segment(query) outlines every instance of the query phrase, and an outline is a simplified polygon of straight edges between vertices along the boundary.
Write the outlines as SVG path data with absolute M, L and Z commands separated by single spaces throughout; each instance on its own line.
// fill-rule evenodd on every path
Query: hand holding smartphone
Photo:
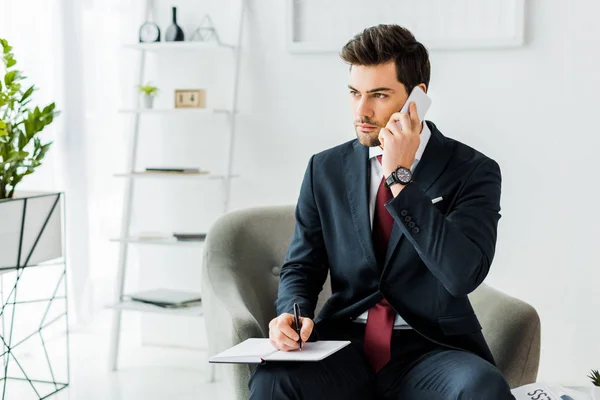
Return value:
M 432 101 L 429 97 L 419 86 L 415 86 L 408 97 L 399 113 L 392 115 L 386 125 L 387 129 L 382 129 L 379 134 L 380 147 L 384 150 L 382 161 L 384 176 L 390 176 L 398 166 L 402 166 L 405 170 L 411 168 L 420 144 L 421 125 L 430 106 Z M 406 128 L 402 128 L 402 123 L 407 124 Z M 412 102 L 416 103 L 414 107 L 410 107 Z M 396 187 L 392 192 L 401 190 Z M 413 115 L 416 111 L 417 116 Z M 419 122 L 417 126 L 417 118 Z

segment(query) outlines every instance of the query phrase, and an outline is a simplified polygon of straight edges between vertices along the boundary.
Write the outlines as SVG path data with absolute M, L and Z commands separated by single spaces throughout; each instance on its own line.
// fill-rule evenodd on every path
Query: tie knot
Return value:
M 379 156 L 376 156 L 379 163 L 382 164 L 382 155 L 377 155 Z

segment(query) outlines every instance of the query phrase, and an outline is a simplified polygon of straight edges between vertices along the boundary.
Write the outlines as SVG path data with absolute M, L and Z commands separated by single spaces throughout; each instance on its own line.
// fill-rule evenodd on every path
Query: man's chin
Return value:
M 364 132 L 360 132 L 357 128 L 356 130 L 356 135 L 358 140 L 361 145 L 368 147 L 373 147 L 380 146 L 380 141 L 378 137 L 378 134 L 369 134 Z

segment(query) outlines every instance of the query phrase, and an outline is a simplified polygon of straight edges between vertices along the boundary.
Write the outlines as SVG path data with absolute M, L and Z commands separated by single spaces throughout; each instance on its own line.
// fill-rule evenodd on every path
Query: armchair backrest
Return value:
M 253 208 L 230 213 L 223 217 L 212 227 L 209 237 L 211 253 L 225 261 L 222 265 L 228 266 L 229 271 L 222 271 L 229 280 L 233 279 L 251 314 L 254 315 L 263 330 L 267 329 L 269 320 L 275 317 L 275 310 L 274 303 L 276 299 L 279 280 L 279 273 L 288 249 L 295 222 L 295 206 L 274 206 L 261 208 Z M 331 293 L 329 279 L 328 279 L 319 298 L 317 313 Z

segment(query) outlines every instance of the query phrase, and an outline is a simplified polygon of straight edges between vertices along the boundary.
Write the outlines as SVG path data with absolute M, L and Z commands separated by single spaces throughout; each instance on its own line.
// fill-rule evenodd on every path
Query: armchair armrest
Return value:
M 477 290 L 472 293 L 469 297 L 482 326 L 484 336 L 492 352 L 498 367 L 503 373 L 512 388 L 535 382 L 537 377 L 540 354 L 540 319 L 535 309 L 525 302 L 510 296 L 486 285 L 482 284 Z

